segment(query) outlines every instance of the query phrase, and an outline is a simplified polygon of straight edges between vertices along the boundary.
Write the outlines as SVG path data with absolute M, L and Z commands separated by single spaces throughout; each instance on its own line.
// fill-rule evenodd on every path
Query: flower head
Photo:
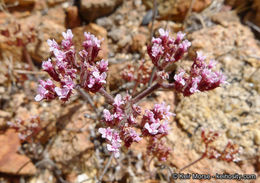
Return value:
M 152 38 L 152 41 L 151 45 L 148 45 L 147 50 L 150 57 L 153 63 L 159 70 L 163 70 L 170 62 L 176 62 L 182 58 L 185 52 L 187 52 L 187 51 L 191 44 L 188 40 L 183 40 L 183 39 L 185 35 L 184 33 L 178 32 L 177 37 L 175 40 L 169 36 L 169 32 L 162 29 L 159 29 L 159 34 L 161 35 L 157 38 Z
M 59 49 L 59 45 L 57 43 L 54 39 L 52 40 L 48 39 L 47 42 L 50 48 L 50 51 L 54 51 L 55 49 Z
M 56 98 L 57 95 L 56 94 L 54 90 L 55 86 L 53 82 L 51 82 L 53 81 L 49 79 L 45 81 L 41 80 L 40 81 L 40 85 L 38 87 L 38 93 L 35 98 L 36 101 L 40 101 L 44 99 L 47 99 L 48 100 Z

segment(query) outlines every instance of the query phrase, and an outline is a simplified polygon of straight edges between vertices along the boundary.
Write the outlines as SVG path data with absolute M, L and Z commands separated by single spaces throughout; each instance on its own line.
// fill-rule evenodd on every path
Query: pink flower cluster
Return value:
M 212 90 L 218 87 L 222 84 L 226 83 L 225 81 L 225 77 L 221 72 L 213 71 L 212 70 L 215 66 L 215 61 L 211 60 L 209 64 L 207 65 L 206 66 L 205 60 L 205 56 L 203 56 L 201 52 L 197 52 L 197 56 L 190 70 L 189 75 L 185 73 L 184 69 L 174 76 L 175 82 L 175 90 L 181 93 L 185 96 L 189 96 L 197 92 L 200 92 Z
M 148 53 L 153 63 L 159 70 L 163 70 L 169 63 L 176 62 L 180 60 L 191 45 L 191 43 L 187 40 L 183 40 L 185 34 L 184 34 L 180 32 L 177 33 L 177 38 L 175 39 L 169 36 L 169 32 L 164 30 L 162 28 L 158 30 L 160 35 L 158 38 L 152 38 L 152 43 L 147 48 Z
M 170 148 L 169 148 L 164 145 L 165 143 L 160 139 L 163 137 L 167 135 L 170 128 L 167 120 L 169 120 L 171 116 L 172 116 L 176 115 L 172 113 L 168 110 L 170 110 L 170 106 L 166 106 L 165 103 L 161 103 L 163 104 L 155 104 L 153 109 L 151 110 L 146 110 L 141 122 L 142 132 L 143 136 L 145 136 L 149 138 L 149 144 L 147 148 L 149 154 L 153 154 L 156 157 L 161 161 L 165 161 L 170 152 Z
M 151 45 L 148 45 L 147 50 L 154 66 L 153 70 L 143 61 L 136 67 L 129 65 L 127 70 L 124 70 L 122 74 L 124 79 L 135 82 L 132 92 L 133 98 L 128 94 L 123 98 L 119 93 L 114 97 L 109 94 L 103 87 L 106 82 L 108 67 L 108 62 L 104 60 L 97 61 L 97 56 L 100 50 L 100 41 L 93 35 L 89 33 L 84 33 L 83 50 L 79 51 L 77 57 L 75 48 L 72 41 L 73 35 L 71 30 L 62 33 L 64 38 L 60 45 L 54 40 L 48 40 L 50 50 L 55 58 L 42 62 L 42 68 L 53 78 L 45 81 L 41 80 L 38 89 L 38 94 L 35 98 L 36 102 L 44 99 L 51 100 L 58 97 L 63 101 L 67 101 L 72 94 L 74 89 L 80 87 L 88 92 L 100 92 L 113 107 L 103 110 L 103 120 L 104 126 L 98 130 L 101 135 L 107 142 L 107 150 L 112 153 L 116 157 L 120 157 L 120 148 L 124 145 L 127 149 L 135 142 L 139 142 L 144 136 L 148 141 L 147 151 L 156 157 L 161 161 L 165 161 L 170 153 L 170 149 L 166 147 L 163 139 L 169 132 L 169 125 L 168 121 L 174 114 L 170 112 L 170 106 L 166 106 L 165 103 L 157 104 L 150 110 L 146 110 L 141 117 L 142 110 L 136 103 L 153 92 L 160 88 L 169 89 L 173 89 L 181 93 L 185 96 L 189 96 L 196 92 L 212 90 L 225 82 L 225 78 L 221 72 L 212 71 L 216 64 L 212 61 L 207 65 L 205 62 L 205 58 L 199 51 L 188 74 L 182 71 L 174 76 L 175 82 L 171 83 L 165 82 L 169 77 L 169 73 L 164 69 L 171 63 L 179 61 L 188 50 L 191 45 L 189 41 L 183 39 L 185 34 L 178 32 L 176 39 L 170 37 L 169 32 L 159 29 L 159 37 L 152 39 Z M 230 142 L 222 153 L 209 146 L 217 137 L 219 134 L 211 132 L 207 134 L 203 131 L 202 136 L 203 141 L 206 145 L 206 151 L 203 156 L 210 158 L 220 158 L 226 161 L 234 160 L 235 155 L 238 151 Z M 149 81 L 150 85 L 137 94 L 138 86 L 140 84 L 146 85 Z M 141 120 L 138 124 L 139 115 Z
M 166 161 L 168 156 L 169 155 L 171 150 L 170 148 L 165 146 L 165 142 L 159 138 L 154 137 L 150 137 L 148 143 L 149 141 L 149 144 L 147 148 L 148 154 L 152 154 L 153 156 L 158 158 L 159 161 Z
M 128 95 L 122 99 L 121 95 L 117 94 L 114 100 L 112 112 L 106 109 L 103 110 L 103 119 L 108 127 L 106 128 L 99 128 L 99 132 L 102 134 L 102 138 L 106 139 L 108 143 L 107 148 L 110 152 L 113 152 L 115 157 L 119 157 L 119 149 L 121 146 L 121 141 L 123 141 L 125 147 L 129 148 L 133 142 L 139 142 L 141 139 L 140 135 L 136 132 L 135 128 L 140 127 L 142 132 L 142 135 L 149 138 L 150 146 L 148 146 L 148 153 L 151 153 L 158 157 L 161 160 L 165 160 L 169 153 L 169 149 L 165 147 L 163 141 L 159 140 L 163 137 L 168 134 L 169 128 L 167 120 L 175 114 L 170 112 L 170 106 L 166 106 L 165 103 L 159 104 L 155 104 L 153 110 L 146 110 L 142 118 L 140 126 L 137 124 L 136 117 L 141 114 L 141 110 L 139 106 L 135 105 L 127 106 L 126 104 L 131 101 L 131 97 Z M 111 129 L 112 126 L 115 129 Z
M 49 59 L 43 62 L 42 65 L 43 70 L 47 72 L 51 77 L 53 81 L 49 79 L 45 81 L 41 80 L 38 89 L 38 94 L 35 98 L 36 101 L 40 101 L 44 99 L 50 100 L 59 97 L 60 100 L 65 101 L 69 99 L 76 84 L 77 75 L 80 75 L 80 83 L 81 87 L 87 91 L 96 92 L 106 83 L 106 73 L 108 69 L 108 62 L 104 60 L 96 63 L 94 62 L 97 56 L 100 49 L 100 42 L 95 36 L 88 33 L 84 33 L 85 37 L 85 41 L 83 43 L 83 50 L 79 52 L 80 62 L 77 61 L 76 53 L 74 45 L 72 41 L 73 35 L 71 30 L 67 30 L 67 32 L 63 32 L 62 34 L 64 38 L 60 45 L 54 40 L 48 40 L 47 42 L 54 56 L 53 60 Z M 57 84 L 52 81 L 59 83 L 59 85 L 55 85 Z
M 16 132 L 18 132 L 19 137 L 21 140 L 22 141 L 28 141 L 32 140 L 32 137 L 38 133 L 41 130 L 40 121 L 39 117 L 35 116 L 32 117 L 28 120 L 30 121 L 25 122 L 24 120 L 18 119 L 14 122 L 8 121 L 7 123 L 11 128 L 15 129 Z
M 155 104 L 153 109 L 151 110 L 146 110 L 144 115 L 143 116 L 141 124 L 143 130 L 142 131 L 143 135 L 146 136 L 165 135 L 169 134 L 168 133 L 169 128 L 168 125 L 168 121 L 164 119 L 168 119 L 175 114 L 169 112 L 170 108 L 170 106 L 165 107 L 165 103 L 161 103 L 163 104 Z M 162 122 L 160 121 L 165 120 Z
M 142 60 L 138 62 L 138 66 L 136 67 L 136 63 L 134 63 L 135 65 L 132 64 L 128 64 L 124 70 L 121 73 L 123 79 L 129 82 L 133 81 L 139 84 L 141 83 L 144 84 L 148 83 L 150 79 L 151 70 L 151 66 L 147 64 L 147 63 Z
M 130 147 L 133 142 L 139 142 L 141 139 L 140 135 L 138 134 L 134 128 L 136 125 L 136 117 L 141 114 L 141 110 L 139 106 L 135 105 L 130 106 L 126 106 L 126 105 L 131 99 L 130 95 L 126 95 L 123 99 L 119 93 L 114 99 L 113 108 L 110 113 L 110 111 L 106 109 L 103 110 L 103 120 L 108 127 L 106 128 L 99 128 L 99 132 L 102 134 L 102 138 L 105 138 L 108 142 L 109 144 L 107 146 L 108 151 L 113 152 L 115 157 L 119 157 L 119 148 L 121 147 L 121 143 L 123 140 L 125 148 L 126 147 Z M 111 137 L 107 138 L 106 133 L 112 134 L 111 135 Z M 113 129 L 109 128 L 111 127 L 115 128 Z M 117 140 L 112 140 L 115 139 Z
M 228 162 L 235 162 L 240 161 L 239 154 L 243 153 L 242 152 L 242 148 L 240 148 L 229 140 L 223 151 L 221 151 L 215 148 L 212 144 L 219 136 L 219 133 L 211 131 L 210 131 L 206 133 L 204 129 L 203 129 L 201 133 L 201 137 L 203 142 L 205 145 L 205 151 L 203 155 L 201 156 L 211 159 L 216 159 Z
M 121 143 L 122 141 L 119 136 L 119 133 L 109 127 L 107 128 L 99 128 L 99 133 L 103 134 L 102 135 L 102 138 L 105 138 L 108 142 L 107 147 L 108 151 L 113 152 L 115 157 L 118 158 L 120 155 L 119 148 L 121 147 Z

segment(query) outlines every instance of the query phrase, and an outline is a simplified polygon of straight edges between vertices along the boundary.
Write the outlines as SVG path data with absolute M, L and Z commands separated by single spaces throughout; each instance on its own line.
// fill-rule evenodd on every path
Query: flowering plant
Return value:
M 47 100 L 52 100 L 58 97 L 61 101 L 67 102 L 75 89 L 80 88 L 85 90 L 86 92 L 99 93 L 105 97 L 107 102 L 112 106 L 111 109 L 104 109 L 103 114 L 102 127 L 97 130 L 107 142 L 107 150 L 111 152 L 116 158 L 120 156 L 120 149 L 123 145 L 128 149 L 134 141 L 137 143 L 144 138 L 148 139 L 148 153 L 153 155 L 162 161 L 166 160 L 171 150 L 165 144 L 163 139 L 169 132 L 169 125 L 168 121 L 174 114 L 170 111 L 170 107 L 163 103 L 154 105 L 153 109 L 147 109 L 143 111 L 138 102 L 159 88 L 170 90 L 181 93 L 185 96 L 189 96 L 197 92 L 209 91 L 226 82 L 223 73 L 211 70 L 215 67 L 215 62 L 211 61 L 207 66 L 205 59 L 201 52 L 197 52 L 197 56 L 194 60 L 189 72 L 182 70 L 175 75 L 173 84 L 168 82 L 169 74 L 166 70 L 166 67 L 182 59 L 184 55 L 188 50 L 191 45 L 190 41 L 184 39 L 185 34 L 178 32 L 176 39 L 169 36 L 169 32 L 159 28 L 159 37 L 153 38 L 151 44 L 147 46 L 147 51 L 153 63 L 155 72 L 145 72 L 150 74 L 151 85 L 146 86 L 141 92 L 136 95 L 127 93 L 124 97 L 118 94 L 114 97 L 107 92 L 104 88 L 106 82 L 108 67 L 108 61 L 104 60 L 96 61 L 101 42 L 93 35 L 89 33 L 84 33 L 85 40 L 83 43 L 83 49 L 77 53 L 72 41 L 73 37 L 72 30 L 62 33 L 64 39 L 59 46 L 55 40 L 47 40 L 51 50 L 55 58 L 42 62 L 42 68 L 49 74 L 52 79 L 48 79 L 45 81 L 41 80 L 38 89 L 38 94 L 35 98 L 36 101 Z M 140 78 L 141 74 L 135 79 L 133 71 L 129 74 L 124 74 L 125 78 L 147 85 L 149 80 Z M 139 115 L 141 121 L 136 120 Z M 141 64 L 142 68 L 146 68 Z

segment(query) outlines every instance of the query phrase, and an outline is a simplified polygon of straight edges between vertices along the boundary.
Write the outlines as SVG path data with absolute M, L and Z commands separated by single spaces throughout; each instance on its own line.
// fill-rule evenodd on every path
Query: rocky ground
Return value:
M 181 168 L 200 157 L 203 149 L 200 136 L 201 128 L 218 131 L 221 135 L 216 144 L 216 148 L 223 149 L 226 143 L 231 140 L 242 148 L 241 161 L 237 163 L 228 163 L 220 161 L 204 159 L 183 172 L 204 174 L 227 173 L 254 174 L 259 177 L 255 180 L 241 182 L 260 182 L 260 46 L 259 38 L 260 28 L 260 4 L 258 0 L 245 1 L 237 0 L 185 0 L 167 1 L 157 0 L 157 15 L 152 27 L 152 14 L 153 0 L 69 0 L 2 0 L 0 4 L 0 143 L 0 183 L 26 182 L 33 183 L 97 182 L 110 156 L 105 149 L 105 143 L 97 132 L 98 126 L 98 120 L 84 117 L 86 114 L 93 115 L 95 110 L 101 111 L 105 104 L 105 99 L 99 95 L 91 95 L 94 104 L 89 103 L 80 93 L 76 93 L 69 102 L 63 103 L 57 100 L 49 102 L 35 102 L 38 80 L 48 76 L 41 70 L 41 62 L 50 57 L 47 39 L 55 39 L 59 43 L 62 39 L 61 33 L 69 28 L 74 32 L 76 47 L 80 48 L 84 32 L 91 32 L 102 40 L 102 50 L 97 57 L 108 59 L 109 63 L 109 74 L 106 89 L 112 93 L 125 92 L 125 82 L 120 75 L 123 71 L 127 64 L 136 64 L 143 59 L 147 60 L 147 68 L 151 66 L 146 50 L 146 46 L 149 42 L 152 28 L 156 34 L 158 28 L 164 27 L 174 35 L 180 30 L 185 32 L 192 45 L 184 60 L 178 63 L 173 70 L 181 68 L 188 68 L 196 50 L 201 50 L 206 54 L 208 59 L 216 59 L 218 63 L 218 68 L 224 72 L 229 84 L 210 92 L 200 93 L 187 97 L 176 95 L 172 92 L 158 91 L 146 100 L 141 101 L 140 105 L 148 108 L 157 102 L 166 101 L 177 116 L 171 120 L 171 131 L 167 138 L 167 143 L 172 150 L 168 161 L 164 163 L 153 160 L 149 167 L 144 142 L 135 145 L 129 150 L 123 149 L 123 153 L 118 160 L 113 159 L 111 164 L 103 178 L 103 182 L 208 182 L 204 180 L 199 181 L 191 180 L 169 180 L 170 174 L 177 171 Z M 18 119 L 28 122 L 32 116 L 39 116 L 42 129 L 35 137 L 34 142 L 24 142 L 20 140 L 17 133 L 8 126 L 8 121 L 14 122 Z M 235 181 L 211 180 L 210 182 L 237 182 Z

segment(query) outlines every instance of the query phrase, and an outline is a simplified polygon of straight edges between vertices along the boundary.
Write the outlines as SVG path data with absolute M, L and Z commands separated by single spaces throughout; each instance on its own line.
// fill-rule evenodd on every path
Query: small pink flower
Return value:
M 47 72 L 55 81 L 60 81 L 59 76 L 55 69 L 54 69 L 53 65 L 51 61 L 51 59 L 46 60 L 48 61 L 43 61 L 42 66 L 43 70 Z
M 100 49 L 100 40 L 99 40 L 93 35 L 89 33 L 84 32 L 85 40 L 83 43 L 83 47 L 85 48 L 85 51 L 89 54 L 85 54 L 83 55 L 87 56 L 87 57 L 83 59 L 88 61 L 86 62 L 93 63 L 94 61 L 94 60 L 97 56 Z
M 168 104 L 167 108 L 164 102 L 160 104 L 155 104 L 154 107 L 154 109 L 152 110 L 155 116 L 155 118 L 159 118 L 160 120 L 164 119 L 168 119 L 172 116 L 174 116 L 174 113 L 170 112 L 170 107 Z
M 68 50 L 73 45 L 72 41 L 73 35 L 71 30 L 69 29 L 68 28 L 67 32 L 63 32 L 62 34 L 64 38 L 65 39 L 61 41 L 63 42 L 61 43 L 64 49 Z
M 165 30 L 162 28 L 160 28 L 159 31 L 160 36 L 164 37 L 168 37 L 169 36 L 169 32 Z
M 112 139 L 108 141 L 110 141 L 109 145 L 108 143 L 107 146 L 108 151 L 113 152 L 114 156 L 117 158 L 119 157 L 120 153 L 119 154 L 119 149 L 121 146 L 121 142 L 122 142 L 120 138 L 118 133 L 117 132 L 113 132 L 112 135 Z
M 139 106 L 135 104 L 132 105 L 133 113 L 133 114 L 135 117 L 141 114 L 142 111 L 140 106 Z
M 183 86 L 184 86 L 186 82 L 185 81 L 184 77 L 185 71 L 183 70 L 179 72 L 179 73 L 174 76 L 175 83 L 177 83 Z
M 174 43 L 176 44 L 180 44 L 181 40 L 185 37 L 185 33 L 183 33 L 179 31 L 177 34 L 177 35 L 176 39 Z
M 72 40 L 73 36 L 71 29 L 68 29 L 67 32 L 62 32 L 62 34 L 64 38 L 64 39 L 68 40 Z
M 90 41 L 92 45 L 92 46 L 96 46 L 96 47 L 100 48 L 100 45 L 101 41 L 96 37 L 92 34 L 84 32 L 84 34 L 86 41 Z
M 141 126 L 144 127 L 144 126 L 148 121 L 149 124 L 157 122 L 156 121 L 155 116 L 153 112 L 149 110 L 145 110 L 145 115 L 144 113 L 142 121 Z
M 111 116 L 111 112 L 110 114 L 109 110 L 105 109 L 103 111 L 103 116 L 105 120 L 105 122 L 112 122 L 113 118 L 114 118 L 112 114 Z
M 131 125 L 136 124 L 136 120 L 133 115 L 131 115 L 127 118 L 127 122 Z
M 41 80 L 40 79 L 40 83 L 38 87 L 38 95 L 36 95 L 35 99 L 36 101 L 40 101 L 44 99 L 50 100 L 55 98 L 57 96 L 54 90 L 55 86 L 53 82 L 51 82 L 53 81 L 49 79 L 45 81 Z
M 46 60 L 48 61 L 43 61 L 42 66 L 43 70 L 47 71 L 48 70 L 53 70 L 54 69 L 52 63 L 51 64 L 51 59 Z
M 101 132 L 102 138 L 104 138 L 110 141 L 112 140 L 113 132 L 114 130 L 109 127 L 107 128 L 99 128 L 98 132 L 99 131 L 100 134 Z
M 98 71 L 99 70 L 101 73 L 109 71 L 108 70 L 108 61 L 107 60 L 103 60 L 103 59 L 95 64 L 97 64 Z
M 121 123 L 119 122 L 122 120 L 123 120 L 125 115 L 122 109 L 120 108 L 116 108 L 116 110 L 114 114 L 113 115 L 115 120 L 115 124 Z
M 67 100 L 70 92 L 72 91 L 66 87 L 61 88 L 57 87 L 55 87 L 55 91 L 56 93 L 59 97 L 59 99 L 63 100 Z
M 196 54 L 197 52 L 197 56 L 196 60 L 201 61 L 199 62 L 204 62 L 206 58 L 206 55 L 205 57 L 201 51 L 197 51 Z
M 158 130 L 158 131 L 160 134 L 164 134 L 167 135 L 170 129 L 169 125 L 167 121 L 164 121 L 160 126 Z
M 106 83 L 106 79 L 105 81 L 106 77 L 106 73 L 99 74 L 101 73 L 99 71 L 95 71 L 91 74 L 94 76 L 96 84 L 97 83 L 103 83 L 101 84 Z
M 175 53 L 174 56 L 174 60 L 176 61 L 180 60 L 183 56 L 186 51 L 187 53 L 188 48 L 192 45 L 191 44 L 188 40 L 185 40 L 183 41 L 179 44 L 178 48 Z
M 205 60 L 206 56 L 203 56 L 201 52 L 197 52 L 197 56 L 190 70 L 189 75 L 190 76 L 184 77 L 183 76 L 185 72 L 183 71 L 176 75 L 175 76 L 175 90 L 179 92 L 183 93 L 184 96 L 189 96 L 197 92 L 209 91 L 210 90 L 214 89 L 222 84 L 226 84 L 226 77 L 220 72 L 212 71 L 212 69 L 216 66 L 215 61 L 210 61 L 209 65 L 206 65 Z
M 50 51 L 54 51 L 55 49 L 59 49 L 59 45 L 57 43 L 54 39 L 52 40 L 48 39 L 47 42 L 48 46 L 49 44 L 50 50 Z
M 100 88 L 106 83 L 106 79 L 107 75 L 106 72 L 101 73 L 95 65 L 91 65 L 88 63 L 84 63 L 86 64 L 82 65 L 82 69 L 83 71 L 81 73 L 80 80 L 81 86 L 87 90 L 92 91 L 90 92 L 95 92 L 99 91 Z
M 66 55 L 63 51 L 56 49 L 55 48 L 53 52 L 55 56 L 58 61 L 63 61 L 66 57 Z
M 162 29 L 159 29 L 159 34 L 160 34 L 159 38 L 152 38 L 152 44 L 147 46 L 148 55 L 149 55 L 154 65 L 160 70 L 162 70 L 167 67 L 167 65 L 171 62 L 176 62 L 182 58 L 184 54 L 190 46 L 191 44 L 190 42 L 186 40 L 181 41 L 184 37 L 186 35 L 180 32 L 177 35 L 177 36 L 176 40 L 175 40 L 169 36 L 169 32 Z
M 108 151 L 113 152 L 115 158 L 118 158 L 120 155 L 119 148 L 117 144 L 107 144 L 107 147 Z
M 169 74 L 167 72 L 163 71 L 159 71 L 158 73 L 157 71 L 157 74 L 162 81 L 165 80 L 169 79 Z
M 201 92 L 200 91 L 198 88 L 198 84 L 201 80 L 201 79 L 200 75 L 199 77 L 192 78 L 192 84 L 191 82 L 192 87 L 190 89 L 190 93 L 192 93 L 192 94 L 197 92 Z
M 160 44 L 154 43 L 152 47 L 152 55 L 153 57 L 157 57 L 162 54 L 163 54 L 163 50 L 164 50 L 163 46 Z
M 144 129 L 145 129 L 150 133 L 148 134 L 155 135 L 158 133 L 158 128 L 160 125 L 160 123 L 152 123 L 151 125 L 148 123 L 146 123 L 144 127 Z
M 133 142 L 138 142 L 142 139 L 141 138 L 133 128 L 125 126 L 121 132 L 120 134 L 124 142 L 126 147 L 129 148 Z
M 124 104 L 124 101 L 122 100 L 122 96 L 119 94 L 118 93 L 114 99 L 114 103 L 113 104 L 114 106 L 119 108 L 120 106 Z

